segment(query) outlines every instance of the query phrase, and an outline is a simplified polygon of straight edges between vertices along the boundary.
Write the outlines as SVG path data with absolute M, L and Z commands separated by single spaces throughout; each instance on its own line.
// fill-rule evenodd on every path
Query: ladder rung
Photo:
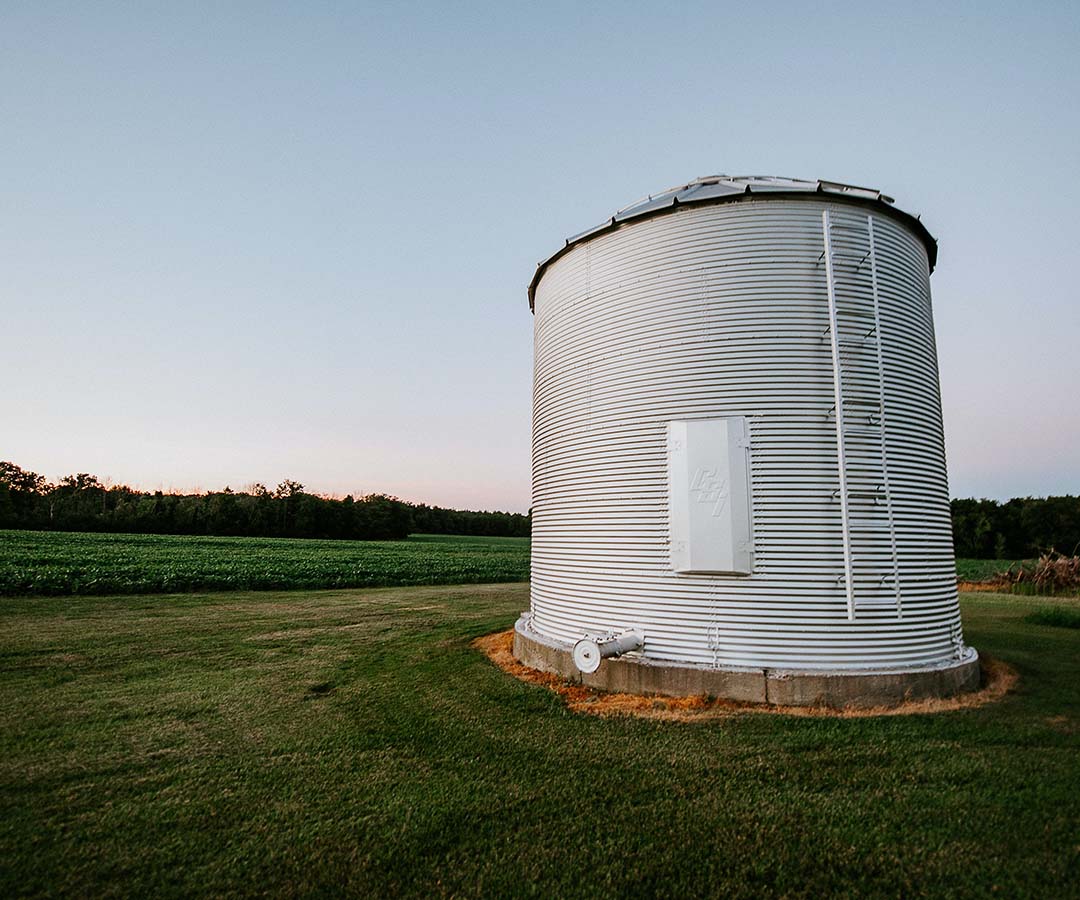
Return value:
M 859 256 L 858 254 L 834 253 L 833 258 L 834 264 L 842 264 L 846 266 L 851 265 L 855 273 L 859 273 L 870 254 L 867 252 Z
M 880 425 L 869 425 L 865 426 L 845 426 L 844 434 L 857 434 L 877 436 L 883 432 Z
M 838 337 L 838 343 L 842 346 L 849 346 L 862 348 L 867 347 L 871 347 L 876 348 L 879 343 L 876 337 L 876 328 L 872 327 L 867 333 L 854 337 Z
M 857 398 L 850 398 L 843 401 L 845 408 L 849 406 L 856 407 L 871 408 L 876 409 L 880 414 L 881 408 L 880 400 L 865 400 Z M 829 409 L 826 414 L 829 418 L 834 415 L 836 410 L 835 402 Z

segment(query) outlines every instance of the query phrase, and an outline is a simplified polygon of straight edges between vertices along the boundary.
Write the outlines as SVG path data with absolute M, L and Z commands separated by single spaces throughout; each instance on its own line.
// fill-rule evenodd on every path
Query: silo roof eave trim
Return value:
M 651 196 L 616 213 L 606 222 L 568 238 L 563 246 L 540 262 L 528 286 L 529 309 L 534 309 L 536 289 L 547 267 L 575 247 L 594 238 L 642 220 L 670 213 L 686 206 L 702 206 L 751 200 L 780 199 L 821 200 L 824 193 L 831 200 L 871 207 L 902 222 L 912 229 L 924 243 L 927 252 L 930 272 L 934 272 L 937 256 L 937 242 L 919 218 L 892 205 L 891 200 L 875 190 L 826 181 L 798 182 L 794 179 L 783 179 L 787 184 L 769 183 L 764 177 L 757 186 L 756 196 L 753 182 L 747 180 L 745 187 L 737 187 L 741 182 L 722 180 L 718 183 L 703 179 L 674 190 Z M 722 193 L 706 190 L 695 196 L 700 189 L 709 187 L 738 188 Z

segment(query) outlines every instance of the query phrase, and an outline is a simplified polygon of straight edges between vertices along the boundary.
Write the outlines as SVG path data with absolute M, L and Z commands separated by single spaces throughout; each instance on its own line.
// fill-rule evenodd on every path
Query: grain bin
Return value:
M 941 696 L 972 688 L 979 682 L 978 654 L 963 643 L 957 595 L 929 276 L 936 262 L 936 243 L 922 223 L 880 192 L 837 183 L 770 177 L 712 177 L 697 180 L 628 206 L 601 225 L 574 237 L 538 267 L 529 288 L 535 331 L 532 580 L 530 608 L 515 628 L 515 653 L 524 663 L 607 689 L 716 696 L 781 704 L 875 705 L 913 696 Z

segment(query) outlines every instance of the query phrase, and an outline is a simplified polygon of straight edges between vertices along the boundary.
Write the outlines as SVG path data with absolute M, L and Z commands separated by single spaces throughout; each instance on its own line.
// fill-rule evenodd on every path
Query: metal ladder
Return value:
M 833 371 L 834 404 L 827 415 L 835 420 L 839 488 L 834 494 L 840 505 L 844 561 L 843 582 L 846 594 L 848 619 L 855 620 L 858 610 L 889 608 L 901 616 L 901 589 L 892 499 L 889 481 L 885 420 L 885 391 L 877 269 L 872 216 L 855 220 L 858 224 L 833 223 L 828 209 L 822 211 L 823 251 L 828 299 L 829 325 L 821 337 L 830 341 Z

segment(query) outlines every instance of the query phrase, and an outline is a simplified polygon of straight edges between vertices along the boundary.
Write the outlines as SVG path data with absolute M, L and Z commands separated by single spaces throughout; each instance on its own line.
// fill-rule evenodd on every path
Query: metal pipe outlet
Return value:
M 573 659 L 576 666 L 582 673 L 589 674 L 597 671 L 602 660 L 606 658 L 617 657 L 625 653 L 641 649 L 644 642 L 644 635 L 638 630 L 630 629 L 618 634 L 594 638 L 586 637 L 576 642 L 573 649 Z

